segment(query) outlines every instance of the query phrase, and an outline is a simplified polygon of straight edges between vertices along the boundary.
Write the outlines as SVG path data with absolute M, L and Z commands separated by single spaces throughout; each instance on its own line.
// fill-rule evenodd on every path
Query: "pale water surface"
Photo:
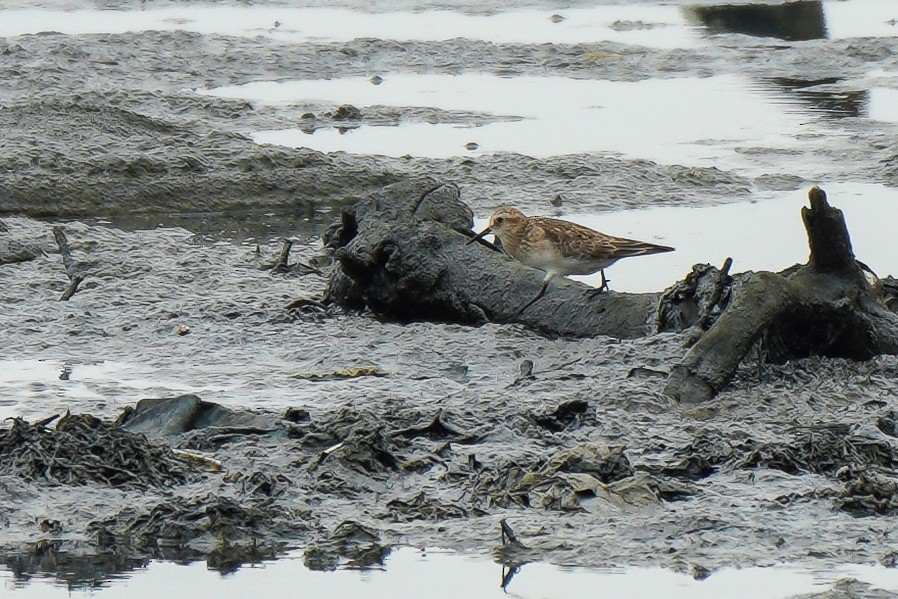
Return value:
M 605 151 L 667 164 L 702 165 L 749 169 L 757 161 L 735 151 L 743 145 L 797 149 L 805 136 L 817 136 L 817 125 L 809 125 L 806 116 L 788 112 L 756 91 L 749 80 L 731 74 L 705 78 L 652 79 L 635 82 L 572 79 L 564 77 L 503 77 L 485 74 L 441 75 L 386 75 L 379 86 L 363 78 L 255 83 L 200 92 L 221 97 L 242 98 L 259 103 L 298 104 L 305 102 L 349 103 L 364 108 L 374 105 L 397 106 L 425 106 L 450 111 L 467 111 L 522 118 L 470 128 L 444 124 L 414 123 L 380 127 L 365 126 L 344 131 L 328 129 L 305 135 L 299 128 L 257 132 L 253 138 L 258 142 L 310 148 L 326 152 L 345 151 L 352 153 L 434 157 L 501 152 L 513 152 L 537 157 Z M 782 165 L 783 169 L 801 167 L 794 160 Z M 469 141 L 479 144 L 475 152 L 464 148 Z
M 592 599 L 598 595 L 626 599 L 649 598 L 682 599 L 782 599 L 800 594 L 827 590 L 839 579 L 850 577 L 885 590 L 898 591 L 898 571 L 878 566 L 851 565 L 823 572 L 799 567 L 776 566 L 765 568 L 723 569 L 702 580 L 661 568 L 619 568 L 599 569 L 567 568 L 540 563 L 524 564 L 505 587 L 501 588 L 504 571 L 501 566 L 487 559 L 433 550 L 402 548 L 392 551 L 383 569 L 341 569 L 331 572 L 311 571 L 303 565 L 301 551 L 276 561 L 249 566 L 226 576 L 207 570 L 202 562 L 186 566 L 165 562 L 153 562 L 145 569 L 128 578 L 112 580 L 99 589 L 70 589 L 48 580 L 13 581 L 8 571 L 0 571 L 0 581 L 10 596 L 22 599 L 54 599 L 68 597 L 112 597 L 124 599 L 152 597 L 215 597 L 221 599 L 241 599 L 262 594 L 269 597 L 301 596 L 322 599 L 364 596 L 368 599 L 456 599 L 462 597 L 540 599 Z
M 459 37 L 503 43 L 583 43 L 606 41 L 660 48 L 691 47 L 700 41 L 700 30 L 689 24 L 680 6 L 660 4 L 596 6 L 587 8 L 510 10 L 483 15 L 473 15 L 444 10 L 424 10 L 416 12 L 377 12 L 377 6 L 371 7 L 372 11 L 329 8 L 301 8 L 254 6 L 218 6 L 211 3 L 180 7 L 150 8 L 142 11 L 85 9 L 72 11 L 35 9 L 5 10 L 0 25 L 0 37 L 53 31 L 70 34 L 109 33 L 148 30 L 182 30 L 208 34 L 267 36 L 292 42 L 341 42 L 364 37 L 413 41 L 438 41 Z M 889 0 L 830 0 L 822 3 L 827 36 L 833 38 L 896 36 L 898 29 L 890 22 L 896 17 L 894 4 Z M 556 14 L 564 19 L 550 19 Z
M 678 9 L 672 6 L 603 6 L 586 9 L 571 9 L 563 11 L 565 19 L 557 23 L 550 19 L 553 13 L 546 10 L 512 10 L 486 16 L 468 15 L 450 11 L 395 12 L 381 13 L 329 8 L 241 7 L 225 7 L 197 5 L 140 11 L 105 11 L 101 10 L 57 11 L 34 10 L 6 11 L 0 26 L 0 35 L 6 36 L 51 31 L 73 34 L 106 33 L 146 30 L 183 30 L 209 34 L 224 34 L 248 36 L 267 36 L 288 42 L 339 42 L 362 38 L 372 38 L 414 41 L 438 41 L 460 37 L 504 43 L 578 43 L 605 40 L 637 45 L 672 47 L 693 45 L 697 37 Z M 654 27 L 621 30 L 613 25 L 620 21 L 646 21 Z M 656 27 L 664 27 L 664 35 L 658 35 Z
M 740 75 L 727 74 L 710 77 L 677 77 L 629 82 L 549 76 L 524 76 L 506 77 L 480 73 L 452 74 L 385 74 L 378 86 L 365 77 L 258 82 L 196 91 L 201 94 L 251 101 L 259 105 L 296 106 L 297 117 L 308 105 L 348 103 L 364 110 L 374 106 L 399 107 L 411 106 L 494 115 L 503 119 L 479 126 L 403 121 L 385 127 L 347 123 L 347 128 L 325 128 L 309 133 L 298 127 L 257 131 L 251 135 L 257 143 L 309 148 L 324 152 L 440 158 L 510 152 L 539 157 L 596 152 L 615 153 L 627 158 L 652 160 L 659 163 L 722 168 L 750 176 L 780 173 L 805 176 L 825 170 L 828 158 L 823 155 L 830 139 L 846 134 L 840 121 L 827 119 L 776 88 Z M 864 83 L 869 86 L 866 118 L 873 121 L 898 122 L 898 92 L 893 74 L 872 72 Z

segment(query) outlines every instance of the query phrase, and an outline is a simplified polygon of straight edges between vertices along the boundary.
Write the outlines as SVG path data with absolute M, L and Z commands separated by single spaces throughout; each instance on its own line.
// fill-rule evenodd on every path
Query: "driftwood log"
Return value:
M 641 337 L 656 332 L 659 322 L 675 323 L 675 328 L 693 325 L 704 312 L 695 306 L 693 297 L 686 299 L 687 308 L 681 313 L 676 302 L 662 303 L 662 293 L 639 294 L 611 292 L 596 294 L 594 288 L 563 278 L 552 279 L 543 297 L 519 315 L 519 310 L 539 292 L 545 273 L 525 266 L 500 252 L 478 244 L 465 245 L 472 235 L 473 213 L 461 200 L 457 186 L 423 178 L 391 185 L 346 208 L 324 236 L 325 246 L 333 251 L 339 265 L 330 278 L 326 298 L 352 310 L 367 307 L 379 315 L 400 320 L 432 320 L 476 324 L 490 322 L 519 323 L 548 335 L 587 337 L 601 335 L 623 338 Z M 704 289 L 701 281 L 718 279 L 716 271 L 698 274 L 692 286 Z
M 548 335 L 634 338 L 664 331 L 692 330 L 690 351 L 672 369 L 664 390 L 669 396 L 688 403 L 710 399 L 728 384 L 743 358 L 760 344 L 767 360 L 778 362 L 814 354 L 864 359 L 880 354 L 898 354 L 898 315 L 888 307 L 896 291 L 890 280 L 882 282 L 855 260 L 842 212 L 828 205 L 824 191 L 815 187 L 810 191 L 810 207 L 801 210 L 811 249 L 809 263 L 779 272 L 749 272 L 730 276 L 731 259 L 719 269 L 709 265 L 696 265 L 684 280 L 662 293 L 597 293 L 588 285 L 562 278 L 553 278 L 544 296 L 518 315 L 519 310 L 538 292 L 545 275 L 487 247 L 466 243 L 472 236 L 473 214 L 461 200 L 458 187 L 425 177 L 391 185 L 343 209 L 340 218 L 324 235 L 325 246 L 334 253 L 338 266 L 331 275 L 325 299 L 351 309 L 368 308 L 378 315 L 399 320 L 431 320 L 468 323 L 515 322 Z

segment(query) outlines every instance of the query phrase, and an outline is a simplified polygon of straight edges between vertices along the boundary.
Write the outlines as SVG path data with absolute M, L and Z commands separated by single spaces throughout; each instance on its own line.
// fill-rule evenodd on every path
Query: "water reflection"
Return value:
M 802 110 L 810 109 L 824 116 L 836 118 L 853 117 L 867 117 L 869 112 L 870 92 L 865 90 L 846 90 L 836 87 L 841 83 L 842 79 L 834 77 L 812 80 L 795 79 L 782 77 L 768 80 L 777 86 L 786 94 L 788 99 L 800 105 Z
M 869 117 L 874 120 L 886 122 L 898 123 L 898 89 L 877 87 L 870 90 Z
M 495 598 L 592 598 L 600 588 L 605 596 L 622 598 L 659 597 L 678 599 L 709 599 L 719 597 L 734 599 L 782 599 L 804 593 L 828 591 L 837 587 L 839 578 L 850 577 L 860 582 L 853 586 L 859 590 L 868 590 L 872 584 L 886 592 L 898 589 L 898 571 L 880 566 L 845 565 L 816 571 L 807 566 L 791 565 L 772 567 L 723 568 L 702 579 L 658 567 L 584 568 L 566 568 L 544 563 L 530 563 L 520 568 L 504 588 L 496 582 L 496 563 L 489 558 L 405 547 L 395 550 L 387 560 L 386 569 L 358 570 L 342 568 L 332 572 L 312 571 L 303 566 L 298 551 L 278 561 L 262 562 L 225 576 L 208 570 L 201 561 L 188 565 L 154 561 L 136 570 L 131 578 L 114 580 L 91 587 L 70 587 L 63 578 L 55 582 L 35 577 L 29 581 L 11 582 L 9 570 L 0 569 L 0 576 L 8 595 L 17 599 L 43 599 L 106 596 L 122 599 L 156 599 L 164 597 L 199 596 L 226 599 L 258 595 L 282 595 L 263 591 L 278 589 L 302 589 L 320 599 L 355 597 L 391 599 L 416 598 L 424 594 L 433 599 L 464 597 Z
M 687 17 L 697 21 L 713 33 L 737 33 L 761 37 L 772 37 L 792 41 L 819 39 L 827 37 L 827 31 L 822 1 L 804 1 L 787 3 L 779 5 L 762 4 L 686 7 Z
M 57 584 L 69 591 L 76 590 L 99 589 L 109 587 L 111 582 L 122 579 L 122 573 L 132 573 L 146 567 L 151 561 L 147 559 L 129 556 L 125 551 L 90 554 L 62 550 L 62 542 L 58 540 L 48 540 L 20 547 L 18 552 L 5 556 L 5 568 L 9 570 L 6 578 L 10 578 L 11 587 L 18 589 L 27 588 L 28 583 L 34 578 L 48 577 L 55 580 Z M 1 570 L 0 578 L 4 577 Z

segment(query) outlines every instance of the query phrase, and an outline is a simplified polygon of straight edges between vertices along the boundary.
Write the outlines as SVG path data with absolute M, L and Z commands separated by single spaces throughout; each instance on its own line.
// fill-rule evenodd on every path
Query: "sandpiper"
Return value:
M 504 207 L 494 212 L 487 227 L 467 243 L 478 241 L 491 232 L 499 239 L 505 252 L 525 265 L 545 271 L 546 275 L 538 294 L 519 311 L 518 315 L 540 298 L 545 292 L 549 282 L 554 276 L 586 275 L 601 271 L 602 280 L 598 293 L 608 288 L 603 270 L 622 258 L 674 251 L 672 247 L 659 245 L 607 235 L 576 223 L 547 217 L 528 217 L 516 208 Z

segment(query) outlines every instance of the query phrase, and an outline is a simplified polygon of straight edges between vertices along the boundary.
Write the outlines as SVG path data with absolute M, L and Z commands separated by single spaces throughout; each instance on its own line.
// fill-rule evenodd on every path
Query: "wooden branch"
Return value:
M 672 369 L 665 390 L 666 394 L 680 401 L 695 402 L 707 400 L 714 396 L 728 383 L 742 359 L 768 325 L 790 308 L 793 298 L 787 281 L 778 274 L 765 272 L 751 274 L 738 291 L 735 298 L 717 321 L 695 344 L 679 364 Z
M 68 301 L 77 291 L 79 286 L 86 276 L 80 273 L 79 275 L 77 266 L 73 258 L 69 247 L 67 238 L 62 228 L 58 226 L 54 226 L 52 230 L 61 254 L 65 270 L 70 281 L 59 301 Z
M 299 261 L 289 265 L 289 255 L 294 242 L 288 239 L 283 239 L 283 244 L 279 256 L 274 262 L 263 265 L 261 269 L 271 270 L 272 273 L 281 274 L 298 271 L 301 274 L 315 274 L 319 276 L 324 276 L 324 273 L 318 268 L 306 263 Z
M 843 213 L 839 210 L 830 206 L 824 191 L 815 185 L 809 192 L 810 207 L 802 207 L 801 216 L 807 232 L 810 250 L 808 267 L 818 272 L 837 273 L 858 273 L 860 269 L 856 263 Z
M 330 277 L 325 300 L 352 309 L 365 309 L 398 320 L 431 320 L 471 323 L 514 322 L 553 336 L 606 336 L 628 338 L 691 328 L 700 336 L 669 376 L 664 392 L 683 402 L 704 401 L 714 396 L 729 383 L 743 359 L 757 343 L 763 342 L 768 361 L 781 361 L 815 354 L 863 359 L 883 353 L 898 353 L 898 315 L 888 308 L 883 290 L 892 288 L 865 272 L 856 262 L 842 212 L 828 204 L 824 191 L 816 187 L 809 191 L 810 206 L 800 210 L 811 250 L 808 264 L 779 273 L 763 272 L 730 275 L 731 259 L 719 270 L 710 265 L 695 265 L 687 277 L 662 294 L 595 293 L 593 288 L 562 278 L 551 279 L 544 295 L 522 314 L 520 308 L 528 303 L 542 286 L 544 274 L 480 244 L 469 244 L 472 215 L 456 186 L 424 178 L 390 185 L 346 207 L 324 236 L 325 246 L 333 252 L 338 264 Z
M 503 545 L 513 545 L 519 548 L 527 548 L 524 544 L 519 541 L 513 530 L 504 517 L 500 522 L 501 540 Z
M 727 257 L 719 272 L 714 290 L 708 299 L 704 307 L 703 314 L 696 324 L 696 328 L 703 330 L 707 329 L 714 313 L 714 309 L 720 302 L 724 289 L 730 288 L 729 272 L 733 262 L 732 257 Z
M 71 279 L 75 277 L 77 273 L 77 267 L 72 257 L 67 238 L 62 228 L 58 226 L 55 226 L 51 229 L 53 233 L 61 254 L 65 270 L 69 278 Z

